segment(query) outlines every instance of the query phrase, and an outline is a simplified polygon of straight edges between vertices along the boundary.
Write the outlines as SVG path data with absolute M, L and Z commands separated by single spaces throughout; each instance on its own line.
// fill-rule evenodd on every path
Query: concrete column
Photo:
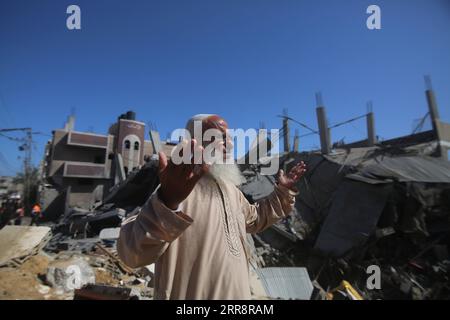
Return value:
M 325 154 L 329 154 L 331 150 L 330 136 L 330 132 L 328 126 L 328 120 L 327 122 L 325 107 L 319 105 L 316 109 L 317 118 L 318 122 L 320 138 L 321 148 L 322 153 Z
M 285 152 L 289 152 L 290 150 L 290 139 L 289 141 L 290 133 L 288 120 L 287 118 L 283 118 L 283 130 L 284 146 L 284 150 Z
M 296 128 L 295 133 L 293 147 L 293 151 L 298 152 L 299 152 L 299 133 L 297 129 Z
M 434 92 L 432 88 L 431 79 L 429 76 L 425 76 L 426 91 L 425 92 L 427 102 L 431 121 L 433 130 L 435 134 L 435 138 L 438 142 L 438 156 L 443 157 L 441 158 L 447 159 L 447 149 L 441 145 L 441 141 L 444 140 L 441 133 L 440 124 L 440 120 L 438 108 Z
M 374 146 L 377 142 L 375 131 L 374 120 L 374 116 L 373 112 L 369 112 L 366 117 L 367 123 L 367 136 L 368 146 Z

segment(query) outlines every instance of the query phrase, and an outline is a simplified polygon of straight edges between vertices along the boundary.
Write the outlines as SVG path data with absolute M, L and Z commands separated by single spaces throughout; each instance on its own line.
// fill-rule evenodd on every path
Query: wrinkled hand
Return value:
M 202 164 L 194 164 L 194 159 L 191 159 L 191 163 L 177 165 L 167 159 L 167 158 L 163 152 L 159 152 L 159 176 L 161 187 L 160 185 L 159 196 L 161 201 L 170 209 L 175 210 L 182 201 L 186 199 L 193 189 L 195 185 L 199 180 L 209 169 L 209 165 L 203 162 Z M 203 146 L 198 146 L 196 139 L 190 140 L 192 155 L 198 152 L 202 154 L 204 150 Z M 187 144 L 190 142 L 186 140 L 182 144 Z
M 297 191 L 295 185 L 301 178 L 305 173 L 306 171 L 306 164 L 302 161 L 298 163 L 289 171 L 290 172 L 286 175 L 283 170 L 280 169 L 278 173 L 278 185 L 280 185 L 295 191 Z

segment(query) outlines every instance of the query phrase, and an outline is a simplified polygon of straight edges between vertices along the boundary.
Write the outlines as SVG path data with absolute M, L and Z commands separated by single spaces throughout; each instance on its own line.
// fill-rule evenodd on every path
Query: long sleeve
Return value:
M 299 193 L 282 186 L 275 185 L 274 190 L 270 195 L 260 200 L 253 205 L 249 203 L 245 197 L 241 194 L 241 203 L 246 221 L 246 231 L 249 233 L 257 233 L 266 229 L 281 219 L 288 216 L 294 208 L 295 200 L 295 196 Z
M 180 236 L 192 223 L 193 221 L 190 217 L 182 212 L 174 212 L 168 208 L 159 200 L 158 194 L 159 186 L 151 196 L 138 214 L 125 220 L 122 224 L 119 237 L 117 244 L 118 253 L 121 260 L 130 267 L 135 268 L 153 263 L 161 256 L 168 247 L 170 243 Z

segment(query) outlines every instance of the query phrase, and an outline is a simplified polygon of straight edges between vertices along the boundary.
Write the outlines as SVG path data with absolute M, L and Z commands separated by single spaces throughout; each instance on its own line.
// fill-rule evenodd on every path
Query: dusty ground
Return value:
M 96 280 L 96 284 L 103 284 L 117 286 L 119 285 L 120 281 L 112 276 L 111 273 L 106 270 L 102 268 L 96 268 L 95 271 Z
M 31 257 L 23 264 L 18 268 L 0 268 L 0 300 L 29 299 L 64 299 L 63 296 L 55 294 L 54 290 L 46 286 L 42 280 L 46 272 L 50 259 L 43 255 L 37 255 Z
M 0 300 L 64 300 L 73 298 L 73 293 L 64 293 L 57 291 L 45 284 L 45 276 L 50 260 L 48 256 L 39 254 L 31 257 L 18 268 L 0 268 Z M 106 269 L 100 268 L 95 268 L 96 280 L 96 284 L 119 285 L 119 280 L 113 277 Z

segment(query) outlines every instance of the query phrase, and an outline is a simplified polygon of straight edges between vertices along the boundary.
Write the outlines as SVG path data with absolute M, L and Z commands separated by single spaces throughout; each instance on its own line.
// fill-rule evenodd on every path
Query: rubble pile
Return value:
M 111 191 L 107 200 L 91 211 L 73 207 L 55 220 L 42 223 L 40 227 L 7 226 L 0 230 L 1 247 L 0 266 L 0 299 L 93 299 L 97 300 L 120 299 L 149 299 L 153 298 L 154 272 L 154 264 L 138 269 L 132 269 L 123 264 L 118 257 L 116 247 L 121 222 L 127 217 L 135 214 L 157 185 L 157 176 L 155 171 L 155 163 L 149 163 L 140 170 L 133 171 L 124 182 L 115 186 Z M 25 288 L 14 283 L 24 284 Z
M 153 266 L 149 266 L 136 270 L 128 268 L 118 259 L 114 244 L 110 242 L 105 243 L 99 238 L 95 239 L 80 239 L 81 243 L 87 240 L 91 240 L 91 245 L 88 250 L 85 245 L 76 245 L 68 247 L 64 250 L 47 250 L 45 246 L 37 251 L 35 247 L 18 259 L 9 260 L 0 267 L 0 299 L 50 299 L 63 300 L 76 298 L 81 300 L 81 296 L 77 296 L 77 289 L 85 293 L 84 299 L 88 298 L 90 290 L 96 292 L 101 286 L 102 292 L 91 299 L 107 299 L 114 298 L 116 289 L 121 288 L 130 289 L 127 299 L 151 299 L 153 295 L 153 279 L 154 273 Z M 13 226 L 16 228 L 27 228 L 29 233 L 40 227 L 31 227 Z M 0 239 L 5 229 L 13 227 L 7 226 L 0 231 Z M 52 239 L 46 244 L 51 246 Z M 71 240 L 76 243 L 76 239 Z
M 337 150 L 334 154 L 324 155 L 317 153 L 287 153 L 280 158 L 281 167 L 287 171 L 291 163 L 302 160 L 308 164 L 307 175 L 298 183 L 299 195 L 296 202 L 296 212 L 290 217 L 278 223 L 257 236 L 257 247 L 267 264 L 278 266 L 306 266 L 309 274 L 328 292 L 342 285 L 342 281 L 347 281 L 366 299 L 450 299 L 449 265 L 450 259 L 448 251 L 450 240 L 450 162 L 426 156 L 416 150 L 394 149 L 374 147 L 351 150 Z M 258 166 L 242 168 L 248 182 L 241 189 L 250 201 L 256 201 L 273 190 L 274 177 L 260 176 Z M 367 288 L 370 266 L 380 267 L 380 288 Z
M 317 152 L 301 153 L 293 152 L 280 155 L 280 167 L 287 172 L 293 164 L 301 160 L 308 164 L 307 174 L 297 185 L 299 192 L 294 213 L 265 231 L 248 238 L 252 248 L 251 267 L 253 291 L 258 298 L 304 298 L 311 293 L 294 287 L 275 288 L 273 277 L 283 282 L 294 274 L 302 284 L 313 290 L 310 299 L 450 299 L 449 275 L 450 267 L 449 247 L 450 235 L 450 163 L 426 156 L 413 149 L 377 148 L 337 149 L 327 156 Z M 92 210 L 69 209 L 55 221 L 45 223 L 39 227 L 7 226 L 0 230 L 1 246 L 12 249 L 0 256 L 0 299 L 150 299 L 153 295 L 154 265 L 135 270 L 126 266 L 118 259 L 116 247 L 120 224 L 126 218 L 136 214 L 158 185 L 157 161 L 152 160 L 140 169 L 130 173 L 126 180 L 116 185 L 102 203 Z M 240 188 L 251 203 L 271 194 L 276 177 L 260 175 L 260 164 L 240 168 L 248 181 Z M 373 289 L 367 286 L 368 272 L 374 265 L 380 272 L 380 280 Z M 21 228 L 22 239 L 28 239 L 25 247 L 22 242 L 14 244 L 12 228 Z M 29 288 L 25 289 L 13 283 L 29 283 Z

